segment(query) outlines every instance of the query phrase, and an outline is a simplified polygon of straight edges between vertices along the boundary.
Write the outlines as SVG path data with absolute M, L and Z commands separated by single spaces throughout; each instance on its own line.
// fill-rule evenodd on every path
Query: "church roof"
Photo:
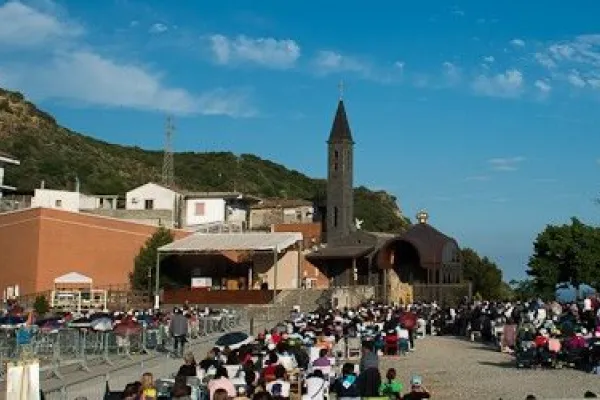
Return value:
M 442 262 L 443 250 L 447 243 L 457 243 L 454 239 L 449 237 L 425 222 L 423 223 L 418 223 L 409 228 L 407 232 L 402 235 L 401 239 L 412 243 L 417 249 L 420 255 L 422 264 L 438 264 Z
M 340 100 L 338 105 L 333 123 L 328 142 L 330 143 L 344 141 L 354 143 L 352 137 L 351 132 L 346 113 L 343 101 L 344 100 Z

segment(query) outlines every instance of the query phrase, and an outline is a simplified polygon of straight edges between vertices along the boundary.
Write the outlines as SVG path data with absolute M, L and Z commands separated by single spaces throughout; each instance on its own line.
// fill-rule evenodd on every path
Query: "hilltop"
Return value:
M 39 186 L 41 180 L 45 181 L 47 187 L 62 189 L 73 189 L 76 175 L 80 180 L 82 192 L 101 194 L 124 194 L 127 190 L 150 181 L 160 181 L 163 156 L 162 152 L 108 143 L 70 130 L 59 125 L 53 116 L 39 109 L 20 93 L 0 89 L 0 150 L 16 156 L 21 162 L 21 166 L 7 169 L 7 181 L 16 184 L 22 190 L 29 190 Z M 263 197 L 284 197 L 323 201 L 325 192 L 325 180 L 311 178 L 299 172 L 251 154 L 236 155 L 230 152 L 195 153 L 191 152 L 175 153 L 176 184 L 189 190 L 206 191 L 225 191 L 234 189 Z M 401 231 L 409 222 L 402 216 L 394 196 L 384 191 L 372 191 L 364 187 L 355 188 L 355 212 L 357 218 L 364 220 L 363 229 L 374 231 Z

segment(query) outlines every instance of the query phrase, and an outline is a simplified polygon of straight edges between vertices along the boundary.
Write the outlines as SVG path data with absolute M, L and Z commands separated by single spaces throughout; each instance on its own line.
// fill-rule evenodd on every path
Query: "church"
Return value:
M 424 210 L 418 213 L 416 223 L 403 233 L 368 232 L 360 229 L 360 222 L 355 219 L 353 185 L 354 157 L 354 142 L 343 101 L 340 97 L 327 144 L 328 160 L 327 194 L 323 236 L 326 243 L 308 255 L 307 259 L 321 270 L 329 279 L 332 287 L 372 286 L 380 289 L 381 297 L 388 301 L 405 303 L 415 301 L 441 301 L 470 296 L 470 284 L 463 281 L 460 251 L 457 241 L 428 224 L 428 215 Z

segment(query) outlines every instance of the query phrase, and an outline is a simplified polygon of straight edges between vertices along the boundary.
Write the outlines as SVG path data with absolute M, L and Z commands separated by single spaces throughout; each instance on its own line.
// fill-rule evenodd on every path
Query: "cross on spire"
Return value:
M 344 85 L 344 81 L 342 80 L 341 79 L 338 85 L 339 93 L 339 100 L 343 100 L 344 90 L 345 86 Z

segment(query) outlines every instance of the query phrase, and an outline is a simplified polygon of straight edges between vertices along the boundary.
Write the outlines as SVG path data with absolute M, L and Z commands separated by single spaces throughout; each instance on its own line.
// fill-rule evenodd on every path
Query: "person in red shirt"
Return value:
M 271 352 L 266 363 L 266 367 L 262 370 L 262 375 L 265 381 L 268 382 L 275 380 L 275 375 L 276 369 L 279 364 L 278 361 L 278 357 L 276 353 L 275 352 Z
M 275 330 L 274 329 L 271 333 L 271 339 L 272 343 L 276 345 L 280 342 L 282 338 L 280 334 Z

